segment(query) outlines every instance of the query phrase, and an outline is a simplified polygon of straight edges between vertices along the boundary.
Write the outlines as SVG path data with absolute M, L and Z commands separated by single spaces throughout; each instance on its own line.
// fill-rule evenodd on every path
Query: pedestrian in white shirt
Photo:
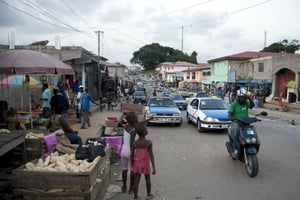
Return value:
M 79 87 L 79 91 L 76 96 L 76 102 L 75 100 L 76 104 L 76 115 L 78 119 L 77 123 L 81 123 L 81 96 L 84 91 L 84 88 L 81 84 Z

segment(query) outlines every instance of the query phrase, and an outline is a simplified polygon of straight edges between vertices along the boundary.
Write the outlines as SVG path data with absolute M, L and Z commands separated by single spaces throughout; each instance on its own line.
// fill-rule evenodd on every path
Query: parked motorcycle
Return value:
M 237 159 L 241 160 L 240 161 L 245 163 L 245 166 L 247 173 L 250 177 L 254 177 L 257 175 L 258 171 L 258 161 L 257 156 L 256 156 L 259 151 L 260 143 L 258 137 L 257 132 L 255 128 L 252 124 L 253 122 L 262 121 L 256 117 L 260 115 L 265 116 L 266 116 L 267 112 L 263 111 L 254 117 L 240 118 L 235 120 L 239 123 L 239 127 L 240 132 L 238 140 L 238 154 Z M 232 155 L 233 149 L 233 141 L 231 137 L 230 130 L 231 132 L 230 126 L 228 130 L 229 141 L 226 142 L 226 146 L 229 153 L 231 157 L 235 159 Z

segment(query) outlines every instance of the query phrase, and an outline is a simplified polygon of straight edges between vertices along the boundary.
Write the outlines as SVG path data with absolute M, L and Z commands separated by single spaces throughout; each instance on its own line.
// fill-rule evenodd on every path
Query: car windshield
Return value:
M 144 91 L 146 89 L 142 87 L 138 87 L 137 86 L 136 91 Z
M 207 93 L 203 92 L 199 92 L 198 94 L 197 92 L 197 97 L 208 97 Z
M 218 99 L 204 99 L 206 100 L 201 100 L 200 109 L 203 110 L 226 110 L 227 108 L 227 107 L 223 101 L 224 100 Z
M 171 91 L 167 89 L 165 89 L 164 92 L 164 94 L 171 94 Z
M 173 101 L 172 99 L 166 98 L 152 98 L 154 99 L 150 99 L 148 105 L 152 107 L 172 107 L 176 106 Z
M 173 100 L 184 100 L 184 98 L 180 95 L 176 95 L 172 96 Z
M 142 91 L 137 91 L 133 94 L 136 96 L 145 96 L 145 93 Z

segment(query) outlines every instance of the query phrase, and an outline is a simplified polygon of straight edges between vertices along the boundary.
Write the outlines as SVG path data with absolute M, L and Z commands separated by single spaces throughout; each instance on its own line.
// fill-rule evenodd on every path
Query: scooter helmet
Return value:
M 244 88 L 240 88 L 242 89 L 237 90 L 237 96 L 240 97 L 246 97 L 247 95 L 247 90 Z

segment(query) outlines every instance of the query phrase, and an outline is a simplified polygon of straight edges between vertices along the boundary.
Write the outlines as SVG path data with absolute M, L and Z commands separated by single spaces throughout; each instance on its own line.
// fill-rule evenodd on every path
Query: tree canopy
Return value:
M 154 43 L 143 46 L 139 50 L 134 52 L 132 57 L 130 61 L 133 64 L 138 64 L 144 67 L 145 70 L 154 70 L 157 65 L 163 62 L 169 62 L 184 61 L 192 63 L 197 64 L 197 52 L 193 51 L 190 55 L 179 50 L 168 47 L 161 46 L 159 43 Z
M 282 41 L 273 43 L 267 47 L 266 47 L 261 51 L 264 52 L 278 52 L 295 53 L 300 48 L 299 41 L 294 39 L 290 42 L 286 39 L 285 39 Z

